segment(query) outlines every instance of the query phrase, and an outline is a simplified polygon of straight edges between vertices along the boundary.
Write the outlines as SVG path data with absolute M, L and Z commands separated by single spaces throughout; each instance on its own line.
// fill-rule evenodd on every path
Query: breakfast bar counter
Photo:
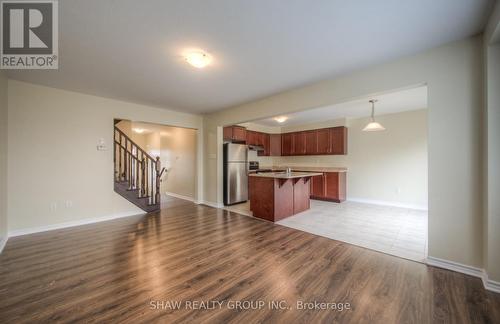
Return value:
M 321 175 L 323 173 L 307 172 L 267 172 L 265 173 L 249 174 L 249 192 L 250 208 L 253 213 L 253 216 L 259 218 L 274 222 L 307 210 L 310 208 L 310 185 L 311 177 Z

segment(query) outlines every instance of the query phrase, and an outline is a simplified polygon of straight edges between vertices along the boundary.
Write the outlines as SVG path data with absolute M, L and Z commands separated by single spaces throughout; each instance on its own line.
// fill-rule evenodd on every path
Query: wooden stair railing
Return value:
M 115 191 L 134 204 L 148 212 L 159 210 L 161 200 L 160 189 L 161 175 L 165 169 L 161 167 L 161 163 L 159 157 L 154 158 L 147 153 L 137 144 L 128 137 L 125 133 L 115 126 L 114 129 L 114 173 Z

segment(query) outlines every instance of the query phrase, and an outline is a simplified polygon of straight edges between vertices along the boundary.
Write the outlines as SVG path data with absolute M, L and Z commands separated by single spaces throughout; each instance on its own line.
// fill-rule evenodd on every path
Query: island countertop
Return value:
M 283 172 L 263 172 L 261 173 L 257 173 L 249 174 L 249 177 L 273 178 L 278 179 L 290 179 L 307 177 L 318 176 L 322 175 L 322 173 L 310 172 L 293 172 L 289 173 Z
M 317 166 L 319 167 L 307 166 L 274 166 L 270 167 L 266 166 L 262 166 L 261 169 L 270 169 L 274 171 L 275 170 L 283 170 L 289 167 L 294 171 L 301 172 L 347 172 L 347 168 L 345 167 L 325 167 Z

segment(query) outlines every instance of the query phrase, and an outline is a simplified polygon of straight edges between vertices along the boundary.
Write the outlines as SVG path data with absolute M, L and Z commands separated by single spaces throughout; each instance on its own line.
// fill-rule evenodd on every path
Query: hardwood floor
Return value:
M 485 291 L 479 279 L 406 260 L 229 212 L 170 198 L 161 212 L 43 233 L 11 238 L 0 257 L 0 323 L 62 322 L 200 322 L 227 323 L 269 322 L 412 323 L 500 323 L 500 295 Z M 337 303 L 336 307 L 351 305 L 349 310 L 297 310 L 297 301 Z M 214 302 L 214 309 L 192 309 L 195 305 L 192 301 Z M 236 301 L 253 301 L 254 310 L 234 309 L 237 305 Z M 287 308 L 275 310 L 268 307 L 267 301 L 286 301 Z M 168 309 L 166 301 L 181 302 L 180 309 Z M 262 301 L 266 304 L 260 309 L 257 301 Z

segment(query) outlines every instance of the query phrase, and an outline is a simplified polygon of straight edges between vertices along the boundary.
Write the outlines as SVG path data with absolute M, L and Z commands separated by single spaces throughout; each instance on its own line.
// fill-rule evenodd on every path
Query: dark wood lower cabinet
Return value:
M 306 176 L 299 178 L 284 179 L 267 177 L 249 176 L 250 209 L 253 213 L 253 216 L 259 218 L 274 222 L 304 211 L 310 209 L 310 176 Z
M 311 199 L 324 200 L 328 201 L 332 201 L 340 203 L 346 200 L 346 172 L 325 172 L 322 176 L 318 176 L 312 177 L 310 186 L 311 196 L 310 194 Z
M 312 177 L 311 182 L 311 198 L 315 199 L 324 198 L 325 196 L 325 178 L 324 174 L 320 176 L 316 176 Z

